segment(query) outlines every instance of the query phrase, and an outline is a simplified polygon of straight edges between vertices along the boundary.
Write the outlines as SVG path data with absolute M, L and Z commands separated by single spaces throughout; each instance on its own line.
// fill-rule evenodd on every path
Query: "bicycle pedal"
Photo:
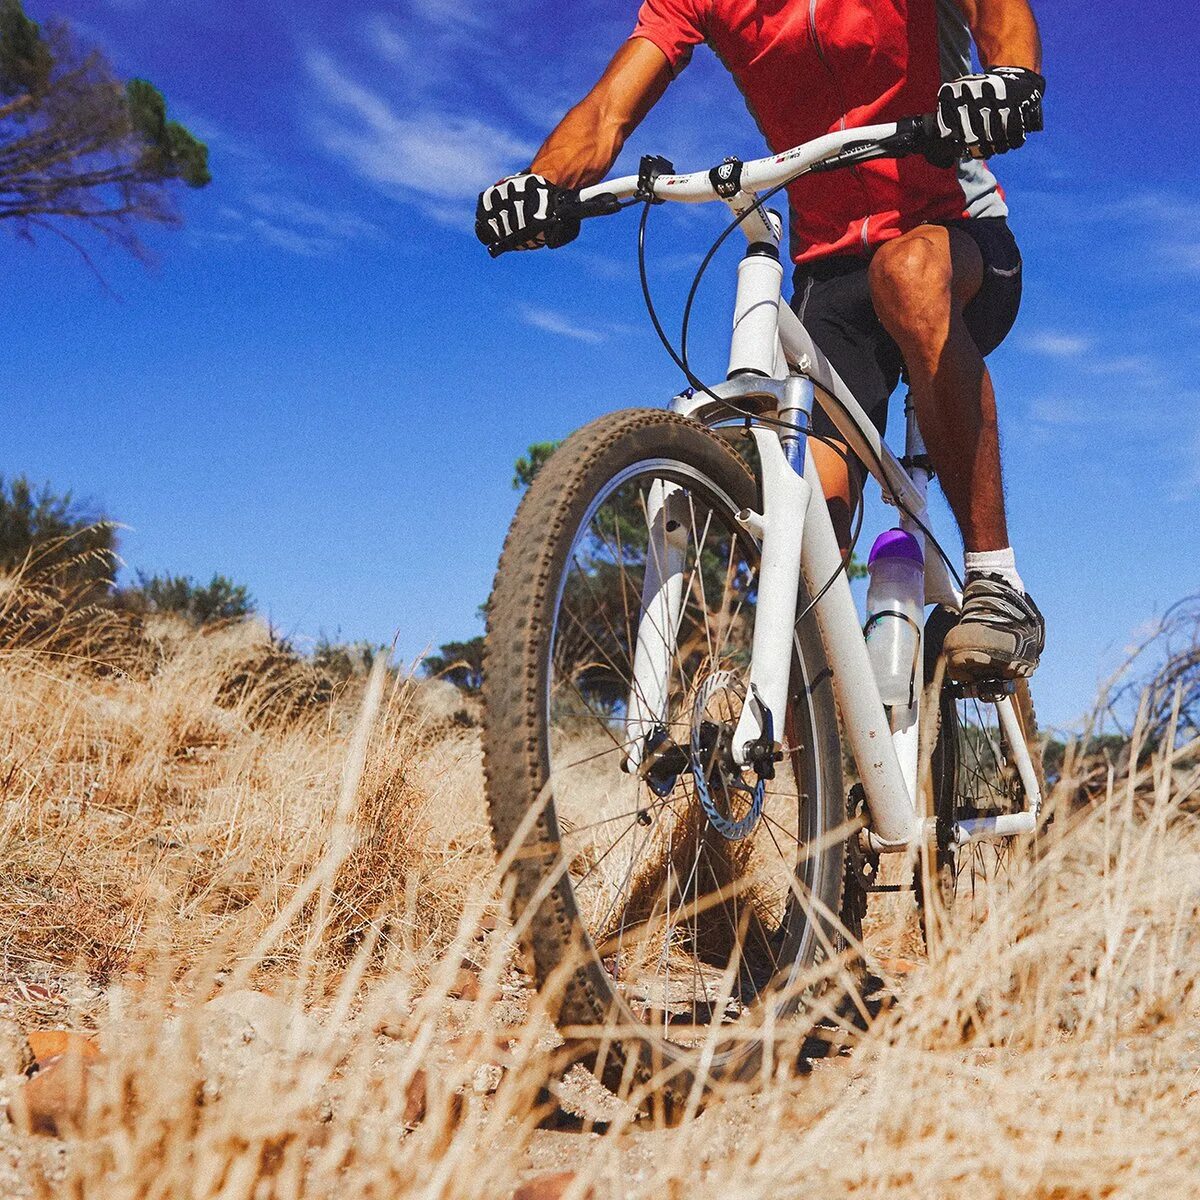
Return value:
M 985 703 L 995 703 L 1016 693 L 1016 681 L 1000 679 L 990 681 L 986 680 L 974 681 L 970 683 L 955 683 L 952 690 L 957 699 L 977 699 Z

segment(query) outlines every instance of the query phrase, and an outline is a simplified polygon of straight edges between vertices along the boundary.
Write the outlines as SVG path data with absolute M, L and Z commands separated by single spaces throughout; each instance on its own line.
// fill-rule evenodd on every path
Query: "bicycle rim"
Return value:
M 579 920 L 626 1021 L 685 1052 L 708 1046 L 717 1065 L 742 1050 L 769 1010 L 776 1017 L 796 1007 L 802 968 L 816 957 L 811 895 L 821 829 L 821 778 L 811 752 L 813 713 L 797 705 L 783 733 L 784 760 L 762 788 L 753 772 L 734 768 L 727 748 L 746 696 L 757 582 L 758 547 L 736 521 L 737 503 L 717 483 L 683 462 L 660 459 L 635 463 L 610 481 L 591 503 L 571 545 L 556 599 L 544 703 L 550 775 L 564 863 Z M 639 619 L 672 644 L 667 706 L 653 732 L 627 729 Z M 673 524 L 683 590 L 675 631 L 654 628 L 654 612 L 642 608 L 644 578 L 660 551 L 648 532 L 656 521 Z M 680 769 L 644 778 L 621 769 L 627 752 L 657 740 L 674 754 Z M 669 512 L 659 515 L 662 492 L 669 492 Z

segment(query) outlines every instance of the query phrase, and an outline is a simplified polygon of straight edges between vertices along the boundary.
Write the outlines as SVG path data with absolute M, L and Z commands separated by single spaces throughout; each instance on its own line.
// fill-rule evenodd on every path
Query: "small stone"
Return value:
M 405 1088 L 405 1107 L 403 1121 L 407 1128 L 414 1128 L 427 1118 L 430 1106 L 429 1079 L 425 1070 L 418 1068 Z M 447 1107 L 441 1133 L 439 1154 L 448 1145 L 462 1119 L 465 1107 L 462 1094 L 454 1093 L 447 1097 Z
M 201 1103 L 209 1104 L 226 1095 L 231 1094 L 265 1069 L 277 1070 L 282 1063 L 302 1057 L 311 1050 L 320 1034 L 320 1026 L 299 1007 L 266 994 L 249 990 L 223 991 L 197 1009 L 188 1010 L 168 1022 L 167 1034 L 195 1047 L 199 1065 Z
M 491 1095 L 498 1091 L 503 1080 L 504 1071 L 502 1066 L 492 1063 L 482 1063 L 475 1066 L 472 1075 L 471 1087 L 474 1094 L 481 1096 Z
M 61 1137 L 76 1134 L 81 1131 L 86 1113 L 91 1074 L 95 1069 L 95 1060 L 86 1060 L 77 1053 L 49 1058 L 35 1076 L 26 1082 L 14 1096 L 8 1107 L 9 1118 L 22 1132 Z
M 31 1030 L 28 1035 L 28 1041 L 35 1058 L 42 1063 L 59 1056 L 74 1055 L 86 1060 L 98 1058 L 100 1053 L 95 1041 L 91 1036 L 69 1030 Z
M 471 1084 L 472 1091 L 478 1095 L 488 1095 L 498 1090 L 511 1057 L 508 1047 L 508 1040 L 498 1035 L 477 1032 L 446 1040 L 445 1049 L 456 1058 L 472 1067 Z
M 510 1055 L 508 1038 L 502 1035 L 476 1032 L 448 1039 L 444 1044 L 446 1049 L 457 1058 L 471 1063 L 507 1066 Z
M 302 1009 L 265 993 L 246 989 L 221 993 L 203 1006 L 202 1015 L 205 1032 L 247 1044 L 259 1043 L 275 1050 L 304 1050 L 315 1040 L 319 1032 L 317 1025 Z
M 879 964 L 881 969 L 885 975 L 900 976 L 911 974 L 918 970 L 920 964 L 912 960 L 898 957 L 880 959 Z
M 483 940 L 489 935 L 495 932 L 499 927 L 499 919 L 495 913 L 486 913 L 481 917 L 476 926 L 475 934 L 476 940 Z
M 454 982 L 448 990 L 448 995 L 452 998 L 474 1001 L 479 998 L 480 990 L 479 977 L 472 971 L 462 966 L 457 972 Z
M 513 1196 L 513 1200 L 561 1200 L 578 1178 L 578 1173 L 571 1171 L 541 1174 L 528 1180 L 517 1188 Z M 578 1193 L 580 1200 L 590 1200 L 595 1194 L 590 1184 L 582 1193 Z

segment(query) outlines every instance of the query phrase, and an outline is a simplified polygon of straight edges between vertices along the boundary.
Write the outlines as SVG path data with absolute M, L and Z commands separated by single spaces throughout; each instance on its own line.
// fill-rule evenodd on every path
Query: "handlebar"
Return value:
M 578 216 L 598 215 L 615 209 L 615 202 L 636 198 L 693 203 L 708 202 L 738 194 L 774 188 L 812 170 L 826 170 L 880 158 L 897 158 L 921 152 L 943 164 L 948 153 L 958 158 L 962 146 L 947 142 L 940 134 L 936 116 L 930 115 L 830 133 L 778 155 L 743 163 L 731 160 L 711 170 L 682 175 L 661 174 L 651 182 L 651 196 L 643 196 L 643 178 L 636 175 L 607 181 L 580 191 Z M 728 169 L 728 179 L 718 191 L 718 174 Z
M 701 203 L 726 199 L 745 219 L 755 205 L 753 193 L 780 187 L 805 174 L 830 170 L 872 160 L 921 154 L 937 165 L 949 166 L 965 153 L 961 142 L 941 135 L 936 115 L 927 115 L 827 134 L 778 155 L 748 162 L 730 159 L 710 170 L 681 175 L 673 174 L 671 165 L 662 159 L 644 159 L 642 173 L 607 181 L 581 190 L 577 196 L 563 192 L 556 214 L 568 220 L 581 220 L 618 213 L 627 203 L 638 201 Z M 493 258 L 519 247 L 524 235 L 516 235 L 488 249 Z

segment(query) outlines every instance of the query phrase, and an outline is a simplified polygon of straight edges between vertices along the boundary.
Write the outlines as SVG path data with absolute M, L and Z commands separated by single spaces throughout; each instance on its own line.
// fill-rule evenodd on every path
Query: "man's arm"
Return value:
M 1041 39 L 1036 20 L 1028 0 L 954 0 L 968 24 L 985 68 L 995 66 L 1019 67 L 1041 73 L 1042 63 Z
M 1043 129 L 1042 101 L 1047 81 L 1041 75 L 1041 43 L 1038 28 L 1028 0 L 954 0 L 969 26 L 980 56 L 984 71 L 945 82 L 938 91 L 938 125 L 944 139 L 959 149 L 984 158 L 1021 147 L 1029 134 Z
M 588 95 L 568 112 L 540 149 L 529 169 L 563 188 L 583 188 L 599 182 L 610 170 L 625 142 L 665 91 L 673 76 L 666 56 L 655 44 L 641 37 L 625 42 Z

